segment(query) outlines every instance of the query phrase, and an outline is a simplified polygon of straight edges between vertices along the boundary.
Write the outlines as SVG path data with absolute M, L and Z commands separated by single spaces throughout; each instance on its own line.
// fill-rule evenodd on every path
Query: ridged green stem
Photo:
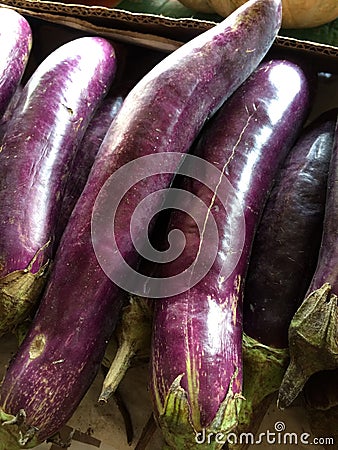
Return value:
M 329 370 L 338 368 L 338 300 L 337 295 L 333 294 L 329 284 L 325 283 L 323 286 L 309 294 L 295 314 L 291 322 L 289 329 L 289 341 L 290 363 L 286 372 L 279 390 L 278 405 L 281 409 L 288 407 L 300 393 L 305 383 L 311 375 L 322 370 Z

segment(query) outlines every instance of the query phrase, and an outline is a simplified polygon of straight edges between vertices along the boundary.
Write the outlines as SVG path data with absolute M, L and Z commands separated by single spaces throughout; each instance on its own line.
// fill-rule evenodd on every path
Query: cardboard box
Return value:
M 68 26 L 82 31 L 95 33 L 124 42 L 133 43 L 168 52 L 172 51 L 195 36 L 215 25 L 216 21 L 193 18 L 176 18 L 160 15 L 129 11 L 118 8 L 110 8 L 98 6 L 89 6 L 77 4 L 35 0 L 2 0 L 2 4 L 12 7 L 28 16 L 42 19 L 50 22 Z M 338 74 L 338 47 L 285 37 L 279 35 L 274 44 L 275 49 L 293 51 L 311 59 L 322 70 Z

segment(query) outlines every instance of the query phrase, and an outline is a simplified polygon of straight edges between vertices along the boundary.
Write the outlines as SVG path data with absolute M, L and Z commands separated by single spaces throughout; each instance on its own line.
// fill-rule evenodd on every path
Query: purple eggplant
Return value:
M 62 208 L 62 215 L 59 221 L 57 235 L 57 241 L 60 239 L 73 209 L 84 187 L 97 153 L 105 135 L 107 132 L 112 121 L 121 107 L 125 97 L 141 78 L 159 62 L 164 57 L 162 53 L 152 51 L 132 46 L 128 48 L 118 46 L 119 53 L 117 53 L 118 69 L 112 88 L 107 97 L 99 108 L 95 114 L 88 127 L 73 164 L 72 175 L 69 179 L 65 191 Z
M 0 119 L 0 139 L 1 141 L 5 133 L 7 125 L 13 114 L 17 105 L 23 89 L 23 86 L 19 84 L 9 103 L 7 108 L 4 113 Z
M 78 39 L 62 46 L 49 56 L 36 70 L 24 88 L 11 119 L 7 124 L 0 155 L 0 206 L 1 210 L 0 233 L 0 334 L 7 332 L 22 320 L 37 301 L 43 288 L 50 261 L 55 251 L 54 238 L 65 185 L 77 147 L 95 110 L 110 87 L 115 71 L 115 58 L 113 48 L 109 42 L 101 38 L 88 37 Z
M 338 239 L 338 154 L 338 121 L 337 121 L 332 155 L 330 163 L 323 231 L 317 266 L 304 300 L 293 317 L 289 329 L 288 338 L 289 342 L 290 362 L 279 389 L 278 404 L 281 409 L 288 407 L 300 393 L 309 377 L 313 374 L 322 370 L 333 370 L 338 368 L 338 249 L 337 245 Z
M 97 153 L 108 130 L 112 122 L 122 105 L 125 95 L 123 91 L 120 93 L 117 92 L 104 99 L 102 103 L 91 120 L 87 128 L 73 162 L 73 167 L 66 186 L 62 201 L 61 215 L 58 221 L 56 236 L 58 242 L 60 240 L 73 209 L 84 188 Z
M 17 429 L 11 425 L 0 427 L 0 442 L 6 442 L 16 431 L 16 447 L 7 445 L 6 450 L 17 448 L 21 439 L 22 446 L 31 447 L 55 434 L 70 417 L 91 384 L 99 368 L 108 341 L 114 329 L 122 303 L 119 287 L 105 274 L 98 262 L 93 247 L 91 231 L 91 218 L 97 196 L 110 176 L 129 161 L 133 161 L 140 156 L 157 154 L 161 156 L 170 150 L 179 156 L 187 152 L 204 123 L 255 69 L 270 47 L 278 31 L 281 21 L 281 2 L 277 0 L 252 0 L 219 24 L 185 44 L 160 62 L 131 90 L 107 133 L 98 153 L 85 187 L 74 209 L 61 240 L 45 292 L 29 332 L 9 366 L 0 389 L 0 415 L 8 415 L 20 425 Z M 115 222 L 115 232 L 127 264 L 133 264 L 138 258 L 130 237 L 128 224 L 135 208 L 143 198 L 155 191 L 169 186 L 175 166 L 166 168 L 170 174 L 155 176 L 137 184 L 121 202 Z M 144 231 L 144 224 L 158 205 L 154 203 L 145 213 L 146 219 L 140 221 L 140 230 Z M 111 237 L 111 226 L 107 234 L 99 236 L 104 245 Z M 25 420 L 20 420 L 20 411 L 24 411 Z M 111 265 L 117 272 L 121 268 Z
M 254 240 L 245 286 L 243 308 L 243 371 L 244 375 L 243 386 L 245 401 L 242 406 L 238 419 L 237 433 L 256 432 L 271 400 L 271 394 L 277 392 L 289 361 L 287 337 L 288 328 L 293 315 L 305 294 L 315 269 L 320 244 L 325 206 L 327 175 L 332 150 L 337 110 L 332 110 L 321 115 L 304 129 L 282 165 L 266 204 Z M 246 447 L 238 444 L 228 446 L 235 449 Z
M 305 295 L 316 267 L 322 232 L 322 224 L 324 216 L 327 180 L 327 175 L 332 151 L 337 110 L 332 110 L 321 115 L 306 128 L 291 151 L 279 174 L 267 204 L 255 238 L 245 290 L 244 311 L 244 330 L 246 334 L 263 344 L 277 348 L 286 348 L 288 344 L 288 327 L 295 312 Z
M 27 20 L 20 14 L 14 10 L 4 7 L 0 7 L 0 47 L 1 51 L 0 66 L 0 118 L 2 117 L 19 85 L 28 61 L 32 45 L 32 33 L 31 28 Z
M 217 197 L 221 188 L 217 184 L 214 192 L 197 181 L 186 181 L 184 186 L 207 205 L 207 214 L 212 213 L 217 224 L 219 237 L 216 243 L 216 259 L 207 275 L 195 285 L 181 294 L 155 302 L 152 350 L 151 384 L 155 415 L 169 447 L 174 449 L 211 448 L 216 449 L 221 447 L 227 433 L 235 427 L 242 397 L 242 306 L 243 286 L 248 265 L 253 237 L 265 202 L 279 167 L 297 136 L 309 111 L 311 100 L 311 82 L 299 66 L 284 60 L 271 60 L 261 65 L 224 105 L 217 115 L 203 131 L 195 151 L 196 155 L 213 164 L 225 175 L 233 187 L 235 194 L 225 209 Z M 214 234 L 204 233 L 200 239 L 198 229 L 189 216 L 179 211 L 174 211 L 168 230 L 179 229 L 185 234 L 186 244 L 181 256 L 159 270 L 161 277 L 168 277 L 193 264 L 204 247 L 204 252 L 210 252 L 215 243 Z M 239 234 L 243 234 L 243 248 L 231 274 L 227 278 L 220 275 L 224 260 L 236 250 L 236 243 Z M 238 219 L 242 207 L 245 221 L 243 227 Z M 198 217 L 200 207 L 198 203 L 191 216 Z

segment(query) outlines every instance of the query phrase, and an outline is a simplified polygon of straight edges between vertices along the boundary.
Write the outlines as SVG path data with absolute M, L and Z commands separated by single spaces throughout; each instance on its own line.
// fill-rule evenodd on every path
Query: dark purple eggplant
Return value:
M 316 269 L 304 300 L 293 317 L 289 329 L 288 338 L 289 342 L 290 362 L 279 389 L 278 404 L 281 409 L 288 407 L 303 389 L 305 383 L 311 375 L 322 370 L 333 370 L 338 368 L 338 230 L 337 226 L 338 220 L 338 121 L 337 121 L 332 155 L 330 163 L 325 211 L 322 238 Z
M 110 87 L 115 71 L 115 58 L 113 48 L 109 42 L 101 38 L 88 37 L 73 41 L 59 48 L 47 58 L 36 70 L 24 88 L 11 119 L 6 126 L 6 132 L 3 138 L 0 156 L 0 207 L 1 211 L 0 232 L 0 334 L 7 332 L 22 320 L 37 301 L 41 293 L 51 259 L 55 251 L 54 239 L 62 198 L 72 162 L 78 145 L 95 110 Z
M 61 240 L 47 286 L 32 325 L 24 341 L 9 366 L 0 389 L 0 413 L 20 418 L 20 410 L 25 411 L 25 420 L 16 431 L 15 441 L 24 440 L 26 447 L 32 447 L 57 432 L 72 414 L 91 384 L 99 368 L 108 341 L 114 329 L 122 303 L 119 289 L 104 272 L 97 260 L 91 234 L 91 218 L 97 196 L 110 176 L 129 161 L 133 161 L 140 156 L 157 154 L 161 156 L 167 152 L 176 152 L 179 157 L 187 152 L 205 122 L 255 69 L 270 47 L 278 31 L 281 21 L 281 0 L 252 0 L 219 24 L 185 44 L 160 62 L 131 90 L 107 133 L 98 153 L 85 187 L 74 209 Z M 115 233 L 122 249 L 123 257 L 129 265 L 139 259 L 129 234 L 130 217 L 141 199 L 169 185 L 178 164 L 165 167 L 169 174 L 156 176 L 137 184 L 121 202 L 115 222 Z M 158 205 L 156 201 L 145 213 L 146 218 L 140 222 L 140 230 L 146 234 L 145 224 Z M 10 425 L 0 427 L 1 442 L 6 442 L 14 428 Z M 108 235 L 93 236 L 105 244 L 112 234 L 109 226 Z M 113 264 L 114 271 L 121 270 Z
M 325 206 L 327 175 L 333 144 L 337 110 L 332 110 L 321 115 L 304 129 L 282 165 L 266 204 L 254 240 L 245 286 L 243 308 L 243 326 L 244 330 L 243 343 L 243 392 L 245 398 L 238 419 L 237 433 L 256 432 L 271 400 L 271 394 L 277 392 L 289 361 L 287 337 L 288 329 L 293 315 L 305 294 L 315 269 L 320 244 Z M 228 445 L 232 448 L 246 448 L 245 442 L 241 445 Z
M 337 110 L 332 110 L 321 115 L 306 128 L 291 151 L 279 174 L 264 211 L 254 242 L 246 284 L 244 302 L 244 330 L 246 334 L 263 344 L 277 348 L 286 348 L 288 344 L 288 327 L 295 312 L 302 301 L 315 271 L 321 239 L 326 197 L 327 175 L 332 151 Z
M 0 66 L 0 118 L 3 116 L 12 98 L 18 87 L 21 80 L 28 61 L 32 45 L 32 33 L 31 28 L 27 20 L 19 13 L 12 9 L 0 7 L 0 47 L 1 51 Z
M 213 214 L 218 228 L 217 252 L 215 261 L 207 275 L 194 286 L 182 293 L 170 298 L 155 301 L 152 351 L 151 386 L 155 415 L 169 447 L 175 449 L 209 448 L 220 449 L 227 433 L 235 427 L 242 398 L 242 304 L 243 288 L 254 234 L 265 202 L 279 167 L 296 138 L 308 114 L 311 102 L 311 83 L 300 67 L 284 60 L 271 60 L 261 65 L 224 105 L 216 116 L 203 131 L 194 151 L 196 155 L 213 164 L 225 175 L 233 187 L 235 194 L 224 209 L 218 197 L 221 188 L 217 184 L 214 192 L 199 182 L 186 180 L 184 187 L 195 195 L 207 205 L 207 214 Z M 197 226 L 184 212 L 174 211 L 168 230 L 179 229 L 185 234 L 186 244 L 181 256 L 158 271 L 162 278 L 168 277 L 195 263 L 195 258 L 203 252 L 210 252 L 215 243 L 215 235 L 205 233 L 200 237 Z M 236 250 L 236 243 L 239 233 L 244 234 L 243 250 L 237 249 L 239 259 L 230 275 L 226 278 L 220 275 L 225 258 Z M 190 215 L 197 217 L 201 206 L 197 205 Z M 239 219 L 241 207 L 245 218 L 243 228 Z

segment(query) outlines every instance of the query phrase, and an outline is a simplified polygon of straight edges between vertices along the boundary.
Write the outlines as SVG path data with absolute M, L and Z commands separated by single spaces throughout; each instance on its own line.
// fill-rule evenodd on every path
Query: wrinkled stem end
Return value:
M 233 431 L 237 425 L 239 411 L 242 400 L 242 395 L 233 392 L 233 382 L 237 375 L 236 371 L 226 396 L 219 408 L 212 422 L 204 428 L 199 424 L 193 422 L 194 415 L 188 397 L 187 392 L 181 387 L 181 380 L 184 375 L 179 375 L 172 384 L 166 398 L 162 411 L 157 419 L 168 449 L 193 450 L 197 449 L 202 450 L 220 450 L 225 442 L 227 434 Z
M 99 400 L 100 403 L 106 403 L 115 392 L 131 364 L 134 357 L 150 348 L 152 311 L 148 300 L 140 297 L 130 297 L 128 305 L 123 310 L 121 321 L 118 327 L 117 331 L 118 349 L 109 369 L 108 373 L 105 378 Z
M 278 406 L 283 409 L 289 406 L 298 395 L 302 389 L 305 383 L 311 375 L 322 370 L 330 370 L 338 367 L 338 332 L 337 328 L 338 318 L 337 296 L 331 292 L 331 286 L 326 282 L 322 287 L 309 294 L 295 314 L 291 322 L 289 330 L 289 340 L 290 364 L 285 374 L 279 391 Z
M 304 372 L 292 361 L 291 361 L 280 386 L 278 396 L 277 403 L 277 407 L 282 410 L 288 407 L 297 397 L 302 390 L 304 386 L 306 381 L 310 375 Z
M 243 372 L 244 376 L 243 385 L 243 395 L 245 400 L 242 402 L 238 420 L 238 425 L 236 431 L 237 435 L 248 432 L 255 433 L 258 429 L 263 418 L 271 402 L 272 396 L 279 388 L 289 360 L 288 350 L 269 347 L 244 334 L 243 337 Z M 228 448 L 234 450 L 242 450 L 248 447 L 246 444 L 232 444 L 228 443 Z
M 127 341 L 123 341 L 119 346 L 116 355 L 104 380 L 102 390 L 98 400 L 100 404 L 101 403 L 107 403 L 110 397 L 115 393 L 117 388 L 125 375 L 135 354 L 135 346 L 134 342 Z

